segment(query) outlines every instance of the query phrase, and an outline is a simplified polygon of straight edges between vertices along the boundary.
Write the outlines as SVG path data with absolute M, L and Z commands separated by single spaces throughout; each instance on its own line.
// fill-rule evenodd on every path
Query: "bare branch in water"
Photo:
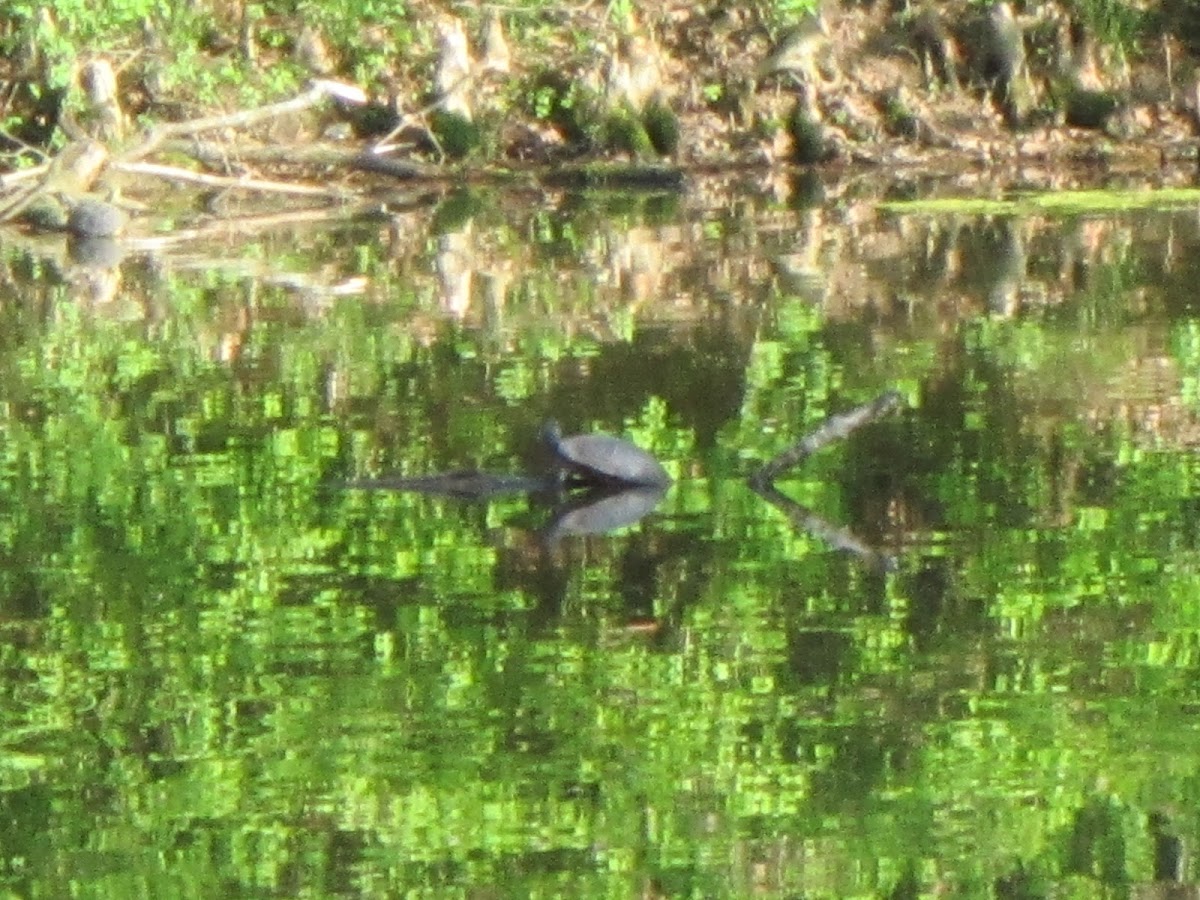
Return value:
M 814 453 L 836 440 L 844 439 L 861 427 L 877 420 L 898 408 L 903 401 L 899 392 L 892 390 L 847 413 L 832 416 L 814 431 L 778 455 L 748 477 L 749 485 L 757 493 L 784 513 L 795 526 L 821 538 L 836 549 L 851 552 L 875 571 L 894 571 L 896 562 L 894 557 L 864 542 L 847 529 L 835 526 L 818 516 L 810 509 L 789 498 L 775 487 L 774 480 L 783 472 L 801 463 Z
M 903 399 L 899 391 L 891 390 L 872 401 L 846 413 L 832 416 L 822 425 L 791 447 L 779 454 L 750 476 L 751 485 L 756 488 L 769 485 L 783 472 L 798 465 L 814 453 L 836 440 L 844 439 L 861 427 L 881 418 L 899 407 Z
M 896 566 L 895 557 L 865 542 L 847 528 L 837 526 L 818 516 L 809 508 L 798 503 L 778 490 L 772 482 L 758 483 L 752 478 L 750 487 L 768 502 L 783 512 L 796 527 L 821 539 L 837 550 L 849 552 L 861 559 L 870 569 L 881 572 L 895 571 Z

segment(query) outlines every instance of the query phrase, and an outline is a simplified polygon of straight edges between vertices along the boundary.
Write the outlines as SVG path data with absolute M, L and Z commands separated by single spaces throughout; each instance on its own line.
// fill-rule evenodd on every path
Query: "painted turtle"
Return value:
M 583 434 L 564 437 L 556 421 L 550 420 L 543 425 L 541 437 L 568 479 L 588 485 L 615 487 L 646 486 L 664 486 L 670 484 L 671 478 L 655 457 L 646 451 L 623 439 L 603 434 Z

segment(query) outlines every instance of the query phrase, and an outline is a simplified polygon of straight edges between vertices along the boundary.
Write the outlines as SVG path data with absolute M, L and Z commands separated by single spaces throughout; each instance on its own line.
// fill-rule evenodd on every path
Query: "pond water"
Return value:
M 391 201 L 369 218 L 220 233 L 162 250 L 71 248 L 11 236 L 0 243 L 5 292 L 0 331 L 0 879 L 11 897 L 401 896 L 546 897 L 1150 896 L 1199 884 L 1188 854 L 1200 827 L 1200 465 L 1200 209 L 1059 216 L 901 213 L 812 181 L 771 192 L 701 182 L 681 197 L 457 194 L 433 203 Z M 514 474 L 536 465 L 538 425 L 554 416 L 570 431 L 621 433 L 660 458 L 675 482 L 644 519 L 611 532 L 570 534 L 550 497 L 509 492 L 486 500 L 353 486 L 359 480 L 473 469 Z M 792 506 L 766 501 L 745 476 L 827 419 L 896 389 L 903 408 L 819 452 L 776 482 Z

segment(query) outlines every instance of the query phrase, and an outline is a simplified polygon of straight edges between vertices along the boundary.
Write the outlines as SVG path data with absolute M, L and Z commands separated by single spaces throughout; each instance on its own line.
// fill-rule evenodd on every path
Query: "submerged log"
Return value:
M 351 489 L 408 491 L 448 496 L 460 499 L 486 501 L 498 496 L 516 493 L 531 493 L 554 490 L 558 487 L 558 479 L 550 476 L 509 475 L 469 470 L 457 470 L 451 472 L 414 476 L 387 476 L 369 479 L 357 479 L 347 482 L 344 486 Z

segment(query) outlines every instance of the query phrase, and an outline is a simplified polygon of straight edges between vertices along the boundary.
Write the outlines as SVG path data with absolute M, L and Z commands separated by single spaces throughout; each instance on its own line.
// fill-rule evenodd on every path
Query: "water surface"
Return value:
M 0 311 L 0 681 L 2 881 L 15 896 L 310 896 L 1124 896 L 1197 879 L 1185 853 L 1197 834 L 1198 467 L 1200 217 L 1195 209 L 1071 217 L 908 215 L 881 211 L 828 183 L 821 197 L 700 185 L 684 197 L 552 196 L 533 204 L 475 192 L 364 221 L 289 229 L 72 266 L 63 247 L 10 239 L 0 249 L 8 297 Z M 659 455 L 676 482 L 646 519 L 613 533 L 552 538 L 547 501 L 519 493 L 474 503 L 432 494 L 344 489 L 351 479 L 471 468 L 516 473 L 534 464 L 538 423 L 551 415 L 567 429 L 619 432 Z M 891 570 L 831 544 L 749 489 L 745 475 L 825 420 L 894 388 L 906 406 L 780 478 L 781 492 L 895 564 Z

